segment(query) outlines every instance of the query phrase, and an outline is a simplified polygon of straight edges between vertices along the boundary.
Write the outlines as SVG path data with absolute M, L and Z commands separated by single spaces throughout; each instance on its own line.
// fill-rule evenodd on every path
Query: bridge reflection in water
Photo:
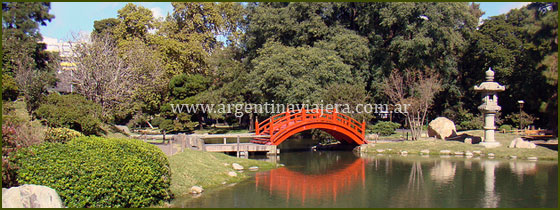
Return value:
M 272 170 L 268 172 L 260 172 L 255 175 L 256 187 L 267 189 L 270 195 L 279 195 L 284 197 L 288 201 L 292 198 L 297 198 L 301 199 L 302 205 L 305 204 L 305 200 L 309 198 L 316 199 L 331 199 L 335 202 L 339 194 L 350 191 L 357 187 L 365 188 L 365 172 L 366 160 L 359 158 L 347 166 L 340 170 L 334 171 L 330 173 L 317 175 L 315 174 L 306 174 L 290 170 L 285 167 Z

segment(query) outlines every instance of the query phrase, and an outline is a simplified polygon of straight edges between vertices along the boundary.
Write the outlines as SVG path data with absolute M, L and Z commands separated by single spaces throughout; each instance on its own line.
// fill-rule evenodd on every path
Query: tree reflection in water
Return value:
M 422 187 L 424 181 L 423 178 L 423 174 L 421 164 L 420 162 L 413 162 L 411 169 L 411 172 L 409 178 L 408 187 L 409 191 L 414 191 L 419 192 L 421 187 Z
M 253 179 L 242 182 L 234 186 L 216 191 L 209 190 L 196 199 L 191 196 L 176 199 L 172 206 L 185 207 L 249 207 L 253 208 L 272 207 L 305 207 L 410 208 L 433 208 L 456 207 L 478 208 L 483 207 L 544 207 L 553 208 L 558 206 L 557 161 L 533 161 L 500 159 L 447 157 L 431 156 L 426 157 L 410 155 L 406 157 L 387 155 L 372 155 L 362 154 L 357 157 L 348 152 L 330 152 L 301 152 L 283 153 L 282 162 L 286 167 L 264 172 L 256 172 Z

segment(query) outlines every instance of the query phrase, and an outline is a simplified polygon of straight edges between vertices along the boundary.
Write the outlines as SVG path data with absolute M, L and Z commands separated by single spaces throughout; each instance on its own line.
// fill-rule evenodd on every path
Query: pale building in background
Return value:
M 72 82 L 73 75 L 73 71 L 76 67 L 76 64 L 72 63 L 71 59 L 73 55 L 72 46 L 69 42 L 60 42 L 59 40 L 51 38 L 44 38 L 43 41 L 46 45 L 46 51 L 58 53 L 61 59 L 59 68 L 56 71 L 57 76 L 58 80 L 57 84 L 54 90 L 63 93 L 70 93 L 74 92 L 74 85 Z

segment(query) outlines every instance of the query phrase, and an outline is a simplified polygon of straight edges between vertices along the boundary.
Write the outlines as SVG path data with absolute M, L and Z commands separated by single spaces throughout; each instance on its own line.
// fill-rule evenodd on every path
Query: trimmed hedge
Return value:
M 83 134 L 77 131 L 71 129 L 65 128 L 48 128 L 46 132 L 45 133 L 45 139 L 43 139 L 47 142 L 51 142 L 55 143 L 57 142 L 64 143 L 69 141 L 75 138 L 83 136 Z
M 83 96 L 74 94 L 68 95 L 60 95 L 55 93 L 49 95 L 45 98 L 45 102 L 41 104 L 35 112 L 36 116 L 40 118 L 50 127 L 64 127 L 76 130 L 86 135 L 96 135 L 102 133 L 101 124 L 102 124 L 99 118 L 102 114 L 100 105 L 92 101 L 88 100 Z
M 513 126 L 506 124 L 502 125 L 499 127 L 500 132 L 501 131 L 509 131 L 513 130 Z
M 375 133 L 377 133 L 382 136 L 388 136 L 396 132 L 394 131 L 401 126 L 400 125 L 400 124 L 392 122 L 385 121 L 381 121 L 370 127 L 372 132 Z
M 78 208 L 89 207 L 147 207 L 158 204 L 171 198 L 171 194 L 169 190 L 170 182 L 170 172 L 168 159 L 164 153 L 157 147 L 138 140 L 128 139 L 110 139 L 98 137 L 78 137 L 64 144 L 47 142 L 18 152 L 16 160 L 21 169 L 17 171 L 19 184 L 31 184 L 44 185 L 55 189 L 61 197 L 66 207 Z

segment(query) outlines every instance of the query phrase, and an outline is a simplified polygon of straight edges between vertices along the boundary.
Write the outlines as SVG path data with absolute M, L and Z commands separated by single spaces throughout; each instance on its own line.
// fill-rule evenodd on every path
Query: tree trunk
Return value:
M 249 125 L 249 131 L 253 131 L 254 129 L 254 125 L 255 127 L 254 122 L 254 114 L 252 111 L 249 116 L 249 122 L 250 120 Z

